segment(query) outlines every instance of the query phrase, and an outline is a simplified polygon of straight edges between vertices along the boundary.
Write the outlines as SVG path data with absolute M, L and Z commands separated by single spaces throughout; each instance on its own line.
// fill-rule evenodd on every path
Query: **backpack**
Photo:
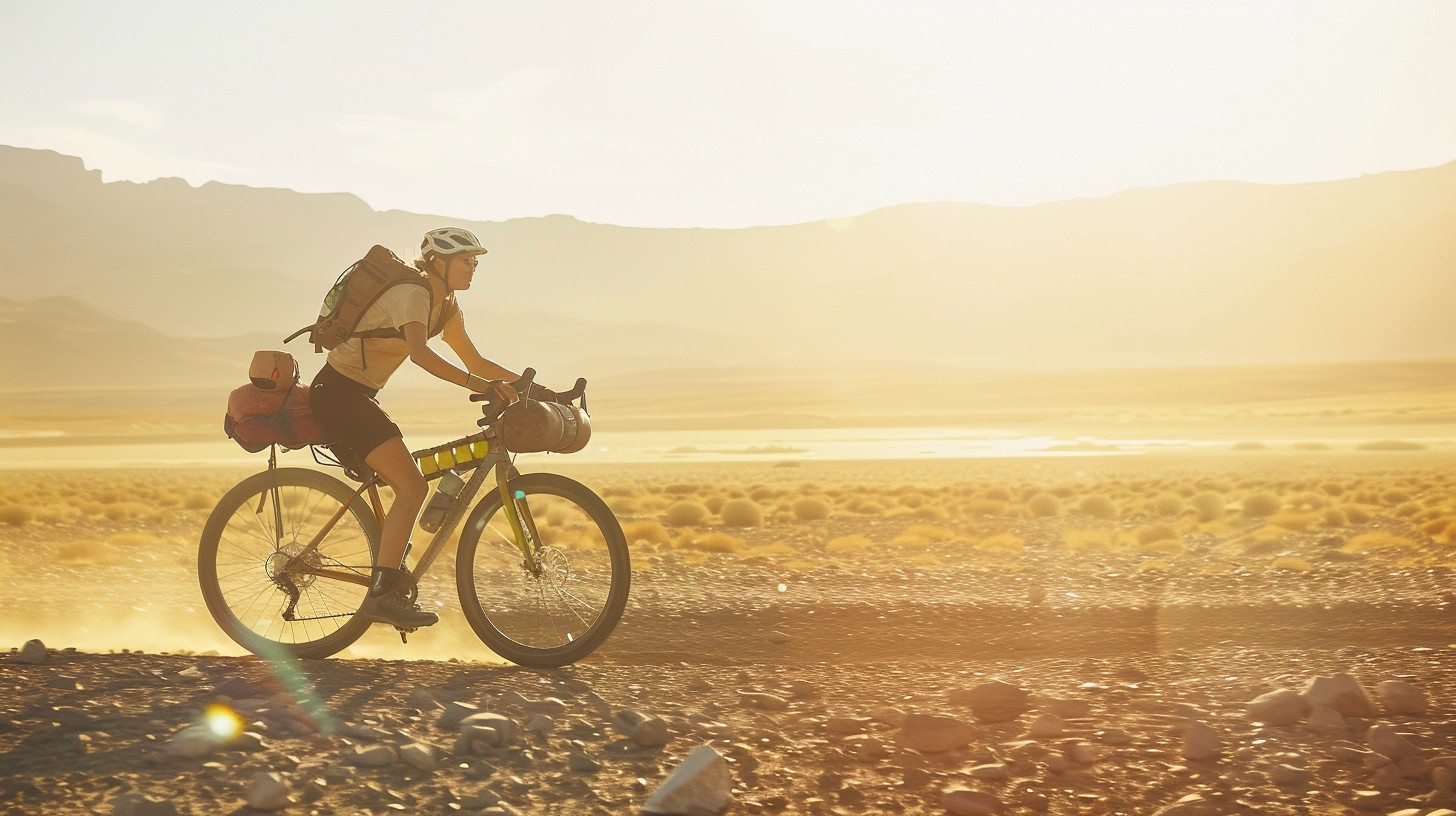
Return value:
M 247 451 L 256 453 L 276 443 L 288 450 L 326 442 L 327 432 L 311 412 L 308 387 L 299 383 L 299 368 L 290 354 L 278 351 L 258 351 L 250 369 L 250 382 L 230 392 L 224 423 L 224 432 Z
M 371 338 L 400 338 L 404 335 L 399 329 L 385 328 L 359 332 L 357 326 L 365 312 L 391 287 L 402 284 L 423 286 L 430 295 L 433 309 L 434 295 L 426 274 L 406 264 L 385 247 L 374 245 L 366 255 L 343 272 L 328 292 L 316 322 L 300 329 L 283 340 L 286 343 L 307 332 L 316 352 L 333 349 L 352 337 Z M 438 334 L 453 316 L 457 307 L 453 299 L 447 296 L 437 324 L 428 328 L 431 336 Z

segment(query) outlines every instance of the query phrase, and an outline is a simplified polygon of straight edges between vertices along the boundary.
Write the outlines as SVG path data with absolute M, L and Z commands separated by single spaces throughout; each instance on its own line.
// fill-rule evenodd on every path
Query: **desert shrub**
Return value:
M 626 496 L 634 496 L 638 494 L 638 490 L 635 486 L 615 484 L 604 487 L 600 492 L 603 497 Z
M 0 505 L 0 523 L 17 527 L 21 527 L 31 522 L 35 517 L 35 513 L 28 507 L 17 504 Z
M 1323 512 L 1323 516 L 1324 524 L 1329 527 L 1341 527 L 1346 526 L 1349 522 L 1348 517 L 1344 511 L 1338 508 L 1326 508 Z
M 1383 549 L 1413 549 L 1418 546 L 1413 540 L 1384 531 L 1376 531 L 1357 536 L 1349 540 L 1344 546 L 1345 550 L 1355 552 Z
M 742 540 L 717 531 L 687 533 L 674 541 L 674 546 L 679 549 L 713 553 L 732 553 L 741 550 L 744 545 Z
M 1078 505 L 1078 510 L 1082 513 L 1100 519 L 1111 519 L 1117 516 L 1117 510 L 1112 501 L 1105 496 L 1099 495 L 1084 497 Z
M 1049 493 L 1042 492 L 1032 496 L 1027 502 L 1028 508 L 1035 517 L 1042 518 L 1054 516 L 1060 514 L 1060 502 L 1057 497 Z
M 729 499 L 721 495 L 712 495 L 703 500 L 703 504 L 710 513 L 716 514 L 720 512 L 722 508 Z
M 725 525 L 735 527 L 762 527 L 764 522 L 764 514 L 761 506 L 751 499 L 732 499 L 722 504 L 718 512 L 721 516 Z
M 1293 556 L 1285 556 L 1275 559 L 1271 564 L 1271 568 L 1284 571 L 1307 571 L 1313 568 L 1311 563 L 1305 559 Z
M 182 498 L 182 505 L 185 509 L 192 510 L 206 510 L 211 508 L 216 502 L 216 498 L 210 494 L 200 491 L 190 491 Z
M 1407 451 L 1426 450 L 1425 444 L 1402 440 L 1386 439 L 1362 443 L 1357 446 L 1357 450 L 1372 451 Z
M 1072 487 L 1063 485 L 1056 487 L 1049 491 L 1053 495 L 1060 499 L 1072 499 L 1075 495 L 1075 491 Z
M 970 514 L 976 516 L 992 516 L 999 515 L 1004 512 L 1005 506 L 1005 501 L 987 499 L 976 499 L 969 503 L 967 509 Z
M 1185 503 L 1181 497 L 1173 493 L 1162 493 L 1155 498 L 1153 503 L 1158 515 L 1165 516 L 1175 516 L 1180 514 L 1184 511 Z
M 826 553 L 840 554 L 864 551 L 871 546 L 871 542 L 862 535 L 851 535 L 833 539 L 826 543 L 825 547 Z
M 917 493 L 899 495 L 898 501 L 900 505 L 910 508 L 917 508 L 923 505 L 925 501 L 925 497 Z
M 638 500 L 631 496 L 613 496 L 606 499 L 606 501 L 613 513 L 619 516 L 629 516 L 637 514 L 640 510 Z
M 1010 533 L 1002 533 L 980 540 L 973 546 L 977 549 L 988 552 L 1021 552 L 1025 547 L 1026 541 Z
M 1378 502 L 1368 502 L 1371 503 L 1382 503 L 1388 506 L 1395 506 L 1402 504 L 1411 500 L 1411 496 L 1408 492 L 1397 489 L 1391 489 L 1380 494 Z
M 1170 525 L 1160 524 L 1143 526 L 1137 530 L 1136 535 L 1139 544 L 1145 546 L 1161 540 L 1182 540 L 1179 532 Z
M 803 521 L 813 521 L 828 518 L 830 508 L 828 503 L 823 499 L 815 497 L 800 498 L 792 504 L 792 511 L 796 519 Z
M 1112 548 L 1114 541 L 1113 533 L 1109 530 L 1093 529 L 1091 530 L 1067 530 L 1062 533 L 1062 541 L 1064 548 L 1072 550 L 1104 550 Z
M 949 519 L 949 513 L 946 508 L 939 504 L 927 504 L 913 509 L 910 513 L 912 517 L 929 521 L 943 521 Z
M 879 515 L 885 512 L 885 506 L 879 502 L 869 498 L 861 497 L 852 499 L 846 506 L 846 509 L 854 513 L 864 515 Z
M 1360 506 L 1351 504 L 1343 505 L 1339 508 L 1346 516 L 1349 524 L 1355 525 L 1366 524 L 1371 520 L 1371 516 L 1369 512 Z
M 1205 522 L 1214 521 L 1223 517 L 1228 502 L 1222 494 L 1212 491 L 1206 491 L 1196 494 L 1190 501 L 1198 513 L 1199 520 Z
M 1268 523 L 1273 526 L 1292 531 L 1304 532 L 1310 529 L 1314 524 L 1316 519 L 1311 515 L 1296 513 L 1282 512 L 1269 516 Z
M 670 526 L 692 526 L 704 524 L 710 514 L 709 509 L 701 502 L 693 500 L 681 500 L 669 507 L 664 514 L 664 521 Z
M 639 520 L 637 521 L 628 521 L 622 524 L 624 536 L 628 542 L 634 543 L 643 541 L 655 544 L 668 543 L 671 539 L 670 534 L 662 524 L 654 520 Z
M 679 495 L 691 495 L 696 494 L 703 490 L 703 486 L 695 483 L 676 483 L 663 488 L 665 493 Z
M 130 548 L 157 548 L 162 542 L 158 537 L 150 534 L 130 532 L 131 533 L 119 533 L 109 537 L 108 543 L 119 547 Z
M 1245 496 L 1242 502 L 1242 509 L 1244 516 L 1252 518 L 1260 518 L 1270 516 L 1276 513 L 1281 509 L 1283 502 L 1278 496 L 1268 492 L 1256 492 Z
M 1394 508 L 1395 515 L 1402 517 L 1411 517 L 1416 515 L 1423 509 L 1418 502 L 1410 501 L 1401 504 Z
M 64 564 L 77 565 L 113 565 L 120 562 L 120 553 L 113 547 L 102 542 L 84 540 L 80 541 L 68 541 L 58 546 L 56 552 L 56 561 Z
M 1006 487 L 1000 486 L 994 486 L 986 490 L 983 495 L 985 499 L 1003 503 L 1011 500 L 1011 493 Z
M 1332 482 L 1328 482 L 1320 486 L 1322 491 L 1328 495 L 1333 497 L 1337 497 L 1343 494 L 1346 489 L 1343 484 Z
M 1232 450 L 1241 451 L 1246 451 L 1263 450 L 1267 449 L 1267 445 L 1261 442 L 1253 441 L 1246 441 L 1233 444 L 1231 447 Z

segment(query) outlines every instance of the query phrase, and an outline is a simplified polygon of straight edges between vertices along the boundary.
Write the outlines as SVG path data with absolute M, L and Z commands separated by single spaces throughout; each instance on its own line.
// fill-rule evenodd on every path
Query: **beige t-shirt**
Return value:
M 377 389 L 383 387 L 389 378 L 409 356 L 408 343 L 404 338 L 368 338 L 352 337 L 330 351 L 327 360 L 330 366 L 351 379 Z M 419 322 L 428 330 L 438 318 L 445 302 L 442 297 L 432 310 L 430 293 L 418 285 L 395 285 L 385 291 L 376 302 L 365 311 L 356 328 L 358 332 L 380 329 L 401 329 L 406 323 Z M 451 323 L 461 319 L 458 309 L 451 319 Z

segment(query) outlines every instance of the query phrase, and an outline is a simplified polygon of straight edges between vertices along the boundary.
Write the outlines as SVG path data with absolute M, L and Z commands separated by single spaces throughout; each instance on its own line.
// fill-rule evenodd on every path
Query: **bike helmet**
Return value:
M 426 233 L 421 245 L 421 253 L 425 258 L 431 255 L 444 256 L 451 256 L 464 253 L 473 254 L 485 254 L 487 251 L 472 232 L 458 227 L 445 227 L 432 230 Z

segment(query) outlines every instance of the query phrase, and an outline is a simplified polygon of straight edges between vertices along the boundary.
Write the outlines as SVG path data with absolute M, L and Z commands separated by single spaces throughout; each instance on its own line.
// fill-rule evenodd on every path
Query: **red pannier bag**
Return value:
M 227 436 L 233 439 L 248 452 L 259 452 L 275 443 L 287 449 L 295 449 L 327 442 L 327 433 L 311 412 L 308 386 L 298 385 L 275 391 L 261 389 L 250 383 L 235 389 L 230 393 L 224 427 Z
M 300 384 L 301 372 L 295 359 L 286 351 L 262 350 L 255 353 L 249 369 L 250 384 L 244 385 L 230 392 L 224 423 L 225 433 L 248 452 L 258 452 L 275 443 L 289 450 L 325 443 L 327 435 L 323 427 L 312 415 L 308 387 Z

